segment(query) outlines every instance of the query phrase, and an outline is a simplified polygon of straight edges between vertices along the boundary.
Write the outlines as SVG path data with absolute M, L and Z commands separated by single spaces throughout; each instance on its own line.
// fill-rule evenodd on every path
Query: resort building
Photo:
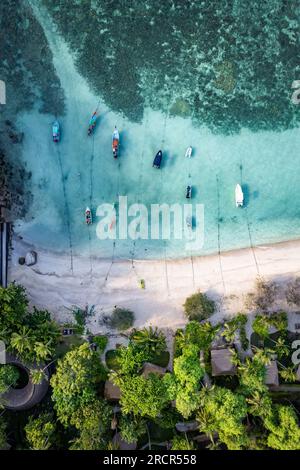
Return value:
M 235 375 L 236 373 L 236 367 L 233 363 L 232 360 L 233 353 L 229 349 L 225 348 L 223 349 L 215 349 L 211 350 L 211 360 L 212 372 L 212 376 Z

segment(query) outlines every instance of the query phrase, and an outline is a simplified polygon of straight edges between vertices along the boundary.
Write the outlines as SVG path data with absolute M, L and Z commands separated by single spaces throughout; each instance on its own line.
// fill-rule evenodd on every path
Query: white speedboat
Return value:
M 244 197 L 242 189 L 240 185 L 241 184 L 237 184 L 235 190 L 235 197 L 236 207 L 242 207 L 244 203 Z
M 192 152 L 192 147 L 190 146 L 186 149 L 185 156 L 187 158 L 191 158 Z

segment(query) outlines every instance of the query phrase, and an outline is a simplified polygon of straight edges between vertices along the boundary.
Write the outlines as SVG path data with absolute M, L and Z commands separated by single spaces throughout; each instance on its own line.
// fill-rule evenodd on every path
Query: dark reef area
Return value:
M 114 111 L 122 112 L 131 120 L 140 121 L 143 115 L 144 107 L 149 105 L 171 115 L 191 116 L 195 125 L 207 125 L 213 132 L 225 134 L 238 132 L 243 127 L 253 131 L 266 130 L 282 130 L 298 126 L 300 117 L 300 108 L 291 103 L 291 85 L 293 80 L 300 79 L 299 51 L 300 47 L 299 23 L 300 17 L 300 5 L 298 1 L 275 0 L 256 1 L 240 0 L 206 0 L 202 1 L 182 0 L 154 0 L 142 2 L 138 0 L 42 0 L 74 54 L 79 71 L 88 81 L 95 93 L 99 94 Z
M 64 114 L 64 96 L 52 62 L 52 55 L 47 43 L 43 30 L 32 14 L 31 7 L 21 0 L 5 0 L 0 3 L 0 78 L 6 82 L 6 105 L 0 106 L 0 205 L 6 207 L 5 216 L 8 220 L 25 217 L 26 212 L 32 200 L 30 192 L 30 174 L 23 166 L 20 158 L 23 136 L 22 131 L 17 128 L 16 120 L 18 113 L 38 107 L 39 113 Z

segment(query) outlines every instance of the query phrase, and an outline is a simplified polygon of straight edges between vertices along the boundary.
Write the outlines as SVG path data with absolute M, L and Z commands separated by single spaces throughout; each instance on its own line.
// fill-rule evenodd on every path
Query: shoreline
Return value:
M 44 250 L 38 251 L 38 260 L 36 265 L 30 267 L 18 265 L 18 258 L 25 255 L 27 250 L 35 248 L 12 236 L 8 276 L 9 282 L 15 281 L 23 285 L 27 290 L 31 305 L 49 310 L 59 322 L 69 321 L 73 318 L 70 309 L 75 305 L 83 307 L 87 304 L 95 306 L 95 315 L 88 321 L 87 326 L 93 333 L 106 331 L 101 324 L 101 315 L 110 313 L 115 306 L 125 307 L 134 311 L 136 318 L 134 326 L 138 328 L 150 325 L 173 330 L 183 326 L 186 322 L 182 305 L 187 297 L 198 290 L 205 292 L 217 302 L 218 310 L 211 318 L 214 322 L 243 310 L 243 297 L 253 289 L 255 280 L 258 276 L 273 280 L 283 287 L 291 279 L 300 274 L 300 239 L 296 240 L 224 252 L 219 255 L 209 255 L 191 258 L 159 260 L 142 260 L 102 259 L 73 256 L 73 275 L 70 270 L 69 255 L 60 255 Z M 293 311 L 281 297 L 277 308 L 284 308 L 288 311 Z M 145 290 L 138 287 L 141 279 L 145 279 Z

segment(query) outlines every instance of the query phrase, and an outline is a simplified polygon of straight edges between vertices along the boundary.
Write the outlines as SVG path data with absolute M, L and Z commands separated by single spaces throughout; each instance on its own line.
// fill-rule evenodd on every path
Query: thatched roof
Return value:
M 148 377 L 150 373 L 154 373 L 160 376 L 162 376 L 166 373 L 166 369 L 164 368 L 148 362 L 145 362 L 142 369 L 142 375 L 146 378 Z
M 226 348 L 222 349 L 215 349 L 211 350 L 211 358 L 212 372 L 212 376 L 229 375 L 235 375 L 236 371 L 236 366 L 231 362 L 232 357 L 232 353 L 229 349 Z
M 273 360 L 270 364 L 266 366 L 266 373 L 265 380 L 265 384 L 269 386 L 279 386 L 278 371 L 277 361 Z
M 112 381 L 108 380 L 105 382 L 104 395 L 107 400 L 119 400 L 121 396 L 121 392 L 119 387 L 115 385 Z

